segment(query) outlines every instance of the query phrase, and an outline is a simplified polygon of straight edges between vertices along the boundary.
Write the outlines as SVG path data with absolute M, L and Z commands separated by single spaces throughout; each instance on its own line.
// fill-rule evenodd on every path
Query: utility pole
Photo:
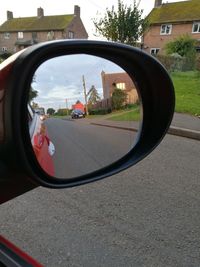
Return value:
M 84 74 L 82 77 L 83 82 L 83 86 L 84 94 L 85 101 L 86 115 L 88 115 L 88 109 L 87 96 L 86 90 L 85 79 Z
M 67 98 L 65 99 L 66 103 L 67 115 L 68 116 L 69 115 L 68 112 L 68 99 Z

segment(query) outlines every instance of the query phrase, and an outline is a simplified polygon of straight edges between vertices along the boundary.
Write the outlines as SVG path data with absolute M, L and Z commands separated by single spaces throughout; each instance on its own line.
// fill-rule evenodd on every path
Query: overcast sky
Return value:
M 74 9 L 74 5 L 79 5 L 81 8 L 81 17 L 85 26 L 87 31 L 89 34 L 90 39 L 94 39 L 93 33 L 95 33 L 94 27 L 91 19 L 96 17 L 98 13 L 105 14 L 106 7 L 111 8 L 113 4 L 116 8 L 118 0 L 66 0 L 68 1 L 60 0 L 53 1 L 47 0 L 35 0 L 31 1 L 23 0 L 7 0 L 5 1 L 1 1 L 0 10 L 0 25 L 6 20 L 6 14 L 7 10 L 12 11 L 15 18 L 16 17 L 35 16 L 37 13 L 37 8 L 41 6 L 44 10 L 45 15 L 73 14 Z M 141 0 L 139 8 L 144 10 L 144 15 L 148 14 L 154 6 L 154 0 Z M 129 5 L 133 3 L 133 0 L 122 0 L 125 4 Z M 176 2 L 182 0 L 168 0 L 170 1 L 163 0 L 163 2 Z
M 56 110 L 60 108 L 71 108 L 71 105 L 76 103 L 77 99 L 84 103 L 83 75 L 84 77 L 87 93 L 93 84 L 98 91 L 101 98 L 103 93 L 102 88 L 101 72 L 103 71 L 107 73 L 119 73 L 125 71 L 115 64 L 109 61 L 102 58 L 97 57 L 88 55 L 78 54 L 80 55 L 73 55 L 57 57 L 49 60 L 43 63 L 36 71 L 34 76 L 34 80 L 32 84 L 33 89 L 38 91 L 38 97 L 34 99 L 34 103 L 35 102 L 46 109 L 50 107 L 54 108 Z

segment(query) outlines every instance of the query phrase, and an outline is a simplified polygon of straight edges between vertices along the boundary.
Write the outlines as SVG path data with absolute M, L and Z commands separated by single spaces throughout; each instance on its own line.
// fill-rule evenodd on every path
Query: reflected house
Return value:
M 74 110 L 78 110 L 77 109 L 82 111 L 85 112 L 85 106 L 86 105 L 82 104 L 79 100 L 76 104 L 72 105 L 72 109 Z
M 114 89 L 117 88 L 123 90 L 125 93 L 126 91 L 127 97 L 126 104 L 133 104 L 137 102 L 138 100 L 138 96 L 136 88 L 132 80 L 126 72 L 118 73 L 106 73 L 103 71 L 102 70 L 101 74 L 103 90 L 103 101 L 109 103 L 109 99 L 111 99 Z

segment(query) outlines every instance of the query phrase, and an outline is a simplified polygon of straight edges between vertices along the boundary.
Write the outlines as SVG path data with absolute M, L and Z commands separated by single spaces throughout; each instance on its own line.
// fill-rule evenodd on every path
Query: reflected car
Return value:
M 81 110 L 75 109 L 77 110 L 73 110 L 71 114 L 71 118 L 73 119 L 80 118 L 84 118 L 85 117 L 85 113 Z
M 29 130 L 31 139 L 32 146 L 35 153 L 35 155 L 40 165 L 48 174 L 53 176 L 55 172 L 54 171 L 54 166 L 52 157 L 55 152 L 55 148 L 53 144 L 49 139 L 47 129 L 41 116 L 38 112 L 34 112 L 34 110 L 32 110 L 31 106 L 28 105 Z

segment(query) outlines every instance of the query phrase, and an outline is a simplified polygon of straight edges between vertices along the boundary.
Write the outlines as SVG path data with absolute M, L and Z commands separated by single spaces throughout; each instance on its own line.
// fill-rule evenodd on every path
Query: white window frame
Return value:
M 70 39 L 74 39 L 74 32 L 73 31 L 69 31 L 68 34 L 68 38 Z
M 23 32 L 18 32 L 18 39 L 23 39 L 24 37 L 24 36 Z
M 54 31 L 49 31 L 47 34 L 47 40 L 53 40 L 55 36 L 55 35 Z
M 10 39 L 10 33 L 9 32 L 5 32 L 4 35 L 4 39 Z
M 170 35 L 172 31 L 172 24 L 162 24 L 160 30 L 160 35 Z
M 150 54 L 153 55 L 157 55 L 160 50 L 160 48 L 151 48 L 150 50 Z
M 125 90 L 126 88 L 126 84 L 123 82 L 118 82 L 120 83 L 116 83 L 116 88 L 118 89 Z
M 7 52 L 8 51 L 7 47 L 3 47 L 1 48 L 2 52 Z
M 200 33 L 200 22 L 199 21 L 197 22 L 193 22 L 192 31 L 192 33 Z M 194 31 L 195 26 L 197 26 L 197 31 Z

